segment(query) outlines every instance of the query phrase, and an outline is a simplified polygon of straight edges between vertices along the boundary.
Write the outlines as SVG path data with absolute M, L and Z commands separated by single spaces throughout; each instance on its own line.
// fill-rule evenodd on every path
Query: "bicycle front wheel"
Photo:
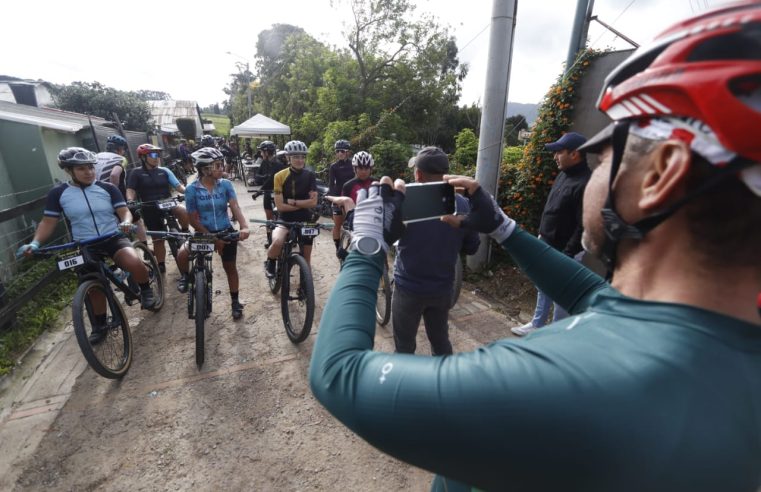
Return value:
M 154 292 L 155 300 L 154 306 L 149 309 L 152 311 L 159 311 L 163 305 L 165 299 L 164 288 L 164 281 L 159 268 L 158 263 L 154 255 L 144 243 L 140 241 L 134 241 L 133 246 L 146 267 L 148 269 L 150 285 Z
M 305 259 L 300 255 L 292 254 L 284 265 L 285 271 L 281 288 L 281 301 L 282 315 L 287 335 L 292 343 L 299 343 L 305 340 L 310 333 L 313 320 L 315 306 L 313 280 L 310 269 Z
M 207 293 L 206 276 L 204 271 L 197 271 L 195 274 L 194 290 L 195 298 L 194 302 L 195 308 L 195 321 L 196 343 L 195 351 L 196 357 L 196 362 L 199 368 L 204 364 L 204 356 L 205 320 L 207 316 Z
M 385 326 L 389 322 L 391 315 L 391 289 L 389 275 L 388 265 L 384 264 L 383 272 L 380 280 L 376 303 L 376 321 L 381 326 Z
M 109 300 L 109 294 L 105 286 L 98 280 L 89 280 L 79 285 L 73 300 L 73 322 L 75 335 L 79 346 L 89 365 L 101 376 L 112 379 L 118 379 L 126 374 L 131 364 L 133 349 L 131 333 L 127 318 L 119 301 L 113 295 Z
M 339 247 L 345 251 L 348 252 L 351 242 L 352 236 L 351 232 L 345 229 L 342 229 L 340 235 L 339 243 Z M 342 268 L 345 258 L 339 258 L 340 265 Z

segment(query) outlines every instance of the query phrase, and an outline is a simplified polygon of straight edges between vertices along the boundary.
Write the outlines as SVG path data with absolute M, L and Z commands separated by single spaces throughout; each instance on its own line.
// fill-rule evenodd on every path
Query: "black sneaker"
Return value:
M 188 290 L 188 286 L 189 282 L 187 274 L 181 274 L 181 276 L 178 281 L 177 286 L 178 291 L 181 293 L 186 293 Z
M 108 329 L 104 326 L 97 327 L 93 325 L 92 332 L 88 338 L 90 345 L 96 345 L 101 343 L 106 338 Z
M 140 298 L 141 308 L 145 309 L 149 309 L 154 306 L 156 301 L 154 292 L 152 288 L 147 288 L 149 289 L 141 290 L 140 294 Z
M 244 306 L 238 301 L 234 301 L 232 304 L 232 316 L 234 320 L 237 320 L 241 318 L 243 313 Z
M 270 278 L 274 278 L 276 275 L 276 264 L 275 260 L 269 259 L 265 262 L 266 277 Z
M 159 264 L 158 262 L 159 271 L 162 273 L 166 273 L 166 267 L 164 262 L 160 262 Z

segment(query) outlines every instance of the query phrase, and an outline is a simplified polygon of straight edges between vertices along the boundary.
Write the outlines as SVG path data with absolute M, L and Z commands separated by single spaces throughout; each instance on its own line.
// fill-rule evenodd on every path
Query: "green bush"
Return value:
M 451 167 L 451 173 L 460 175 L 473 176 L 475 175 L 479 141 L 472 129 L 466 128 L 459 132 L 455 138 L 456 149 L 450 161 Z
M 407 166 L 408 161 L 412 154 L 411 149 L 406 145 L 389 140 L 384 140 L 370 147 L 369 151 L 373 156 L 375 164 L 373 174 L 374 176 L 379 178 L 385 175 L 395 179 L 399 178 L 408 180 L 411 175 Z

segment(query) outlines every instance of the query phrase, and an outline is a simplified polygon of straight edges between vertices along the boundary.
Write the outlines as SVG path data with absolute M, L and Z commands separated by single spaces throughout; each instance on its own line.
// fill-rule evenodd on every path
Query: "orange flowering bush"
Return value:
M 592 61 L 605 52 L 587 49 L 579 53 L 577 61 L 568 73 L 561 74 L 555 84 L 551 87 L 541 103 L 536 121 L 533 126 L 531 138 L 523 148 L 523 155 L 517 163 L 510 163 L 504 159 L 501 168 L 498 199 L 505 212 L 527 230 L 533 233 L 537 232 L 541 215 L 547 196 L 557 174 L 557 167 L 553 159 L 552 153 L 544 149 L 545 144 L 555 141 L 569 129 L 572 119 L 577 86 Z

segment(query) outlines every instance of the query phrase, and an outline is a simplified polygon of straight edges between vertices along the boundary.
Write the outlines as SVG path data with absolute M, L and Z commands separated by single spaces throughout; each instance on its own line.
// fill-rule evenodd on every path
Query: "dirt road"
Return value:
M 10 458 L 0 470 L 0 490 L 352 490 L 429 490 L 431 474 L 391 459 L 360 440 L 331 417 L 312 397 L 306 376 L 317 325 L 304 343 L 294 347 L 283 330 L 278 298 L 268 292 L 262 266 L 265 255 L 263 230 L 252 227 L 252 237 L 239 246 L 240 296 L 246 306 L 243 320 L 235 321 L 230 317 L 228 287 L 218 256 L 214 260 L 215 305 L 207 325 L 205 366 L 199 371 L 194 362 L 194 334 L 192 321 L 187 319 L 186 297 L 176 292 L 177 267 L 167 262 L 167 303 L 156 314 L 129 307 L 135 348 L 131 369 L 121 382 L 103 379 L 84 365 L 68 326 L 58 331 L 48 358 L 69 356 L 46 375 L 39 375 L 47 364 L 41 364 L 0 419 L 0 454 Z M 456 351 L 469 350 L 485 342 L 505 336 L 510 322 L 466 291 L 452 314 L 452 338 Z M 321 233 L 312 254 L 317 305 L 316 324 L 338 270 L 330 233 Z M 235 184 L 247 218 L 263 218 L 260 202 L 253 202 L 240 184 Z M 393 342 L 389 328 L 377 329 L 376 350 L 393 351 Z M 428 354 L 429 346 L 421 331 L 418 350 Z M 50 387 L 35 393 L 34 384 Z M 48 421 L 31 425 L 48 414 Z

